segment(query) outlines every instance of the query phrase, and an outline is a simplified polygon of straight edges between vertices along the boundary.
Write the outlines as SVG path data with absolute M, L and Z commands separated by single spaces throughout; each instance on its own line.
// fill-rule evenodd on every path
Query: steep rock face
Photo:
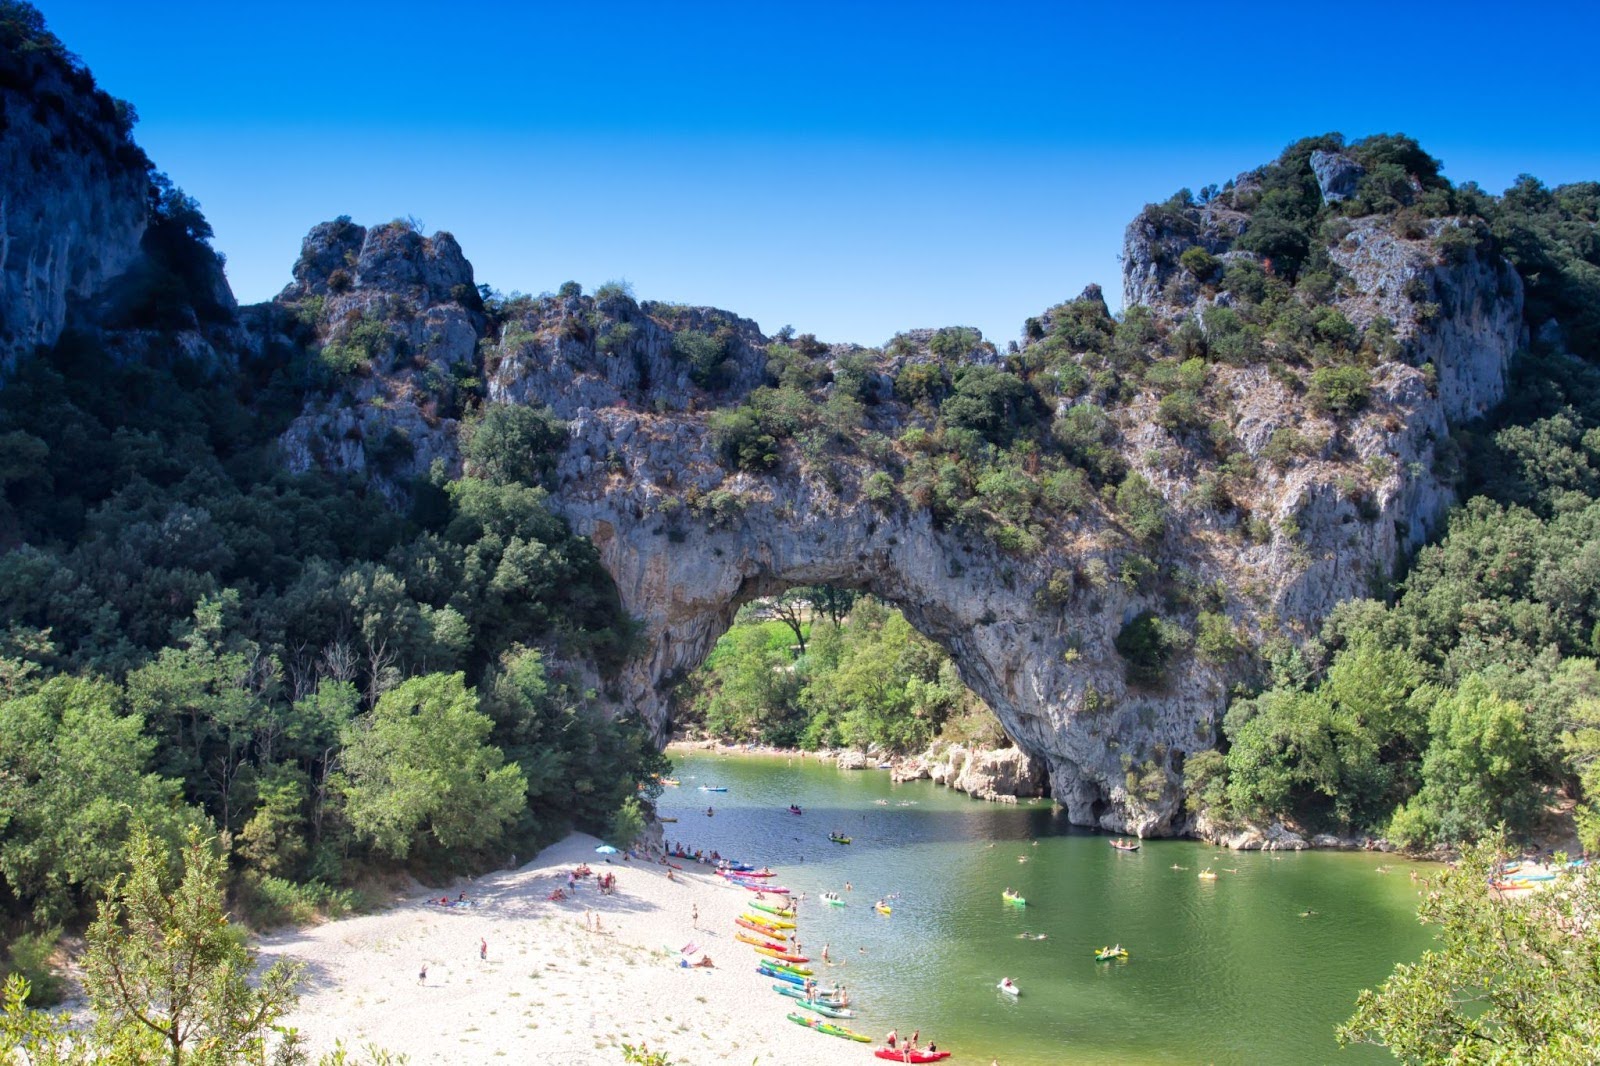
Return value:
M 0 369 L 13 365 L 18 356 L 57 341 L 70 310 L 91 300 L 138 258 L 147 215 L 145 158 L 128 137 L 126 122 L 115 101 L 94 89 L 92 77 L 58 53 L 0 47 Z

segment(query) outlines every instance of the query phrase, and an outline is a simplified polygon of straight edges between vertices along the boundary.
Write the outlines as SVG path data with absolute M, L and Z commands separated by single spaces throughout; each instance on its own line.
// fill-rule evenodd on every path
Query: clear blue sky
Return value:
M 720 306 L 755 319 L 769 332 L 788 322 L 825 339 L 880 344 L 901 328 L 969 323 L 1002 342 L 1017 335 L 1022 319 L 1098 280 L 1118 304 L 1121 229 L 1144 202 L 1236 175 L 1304 134 L 1406 131 L 1445 162 L 1447 175 L 1500 191 L 1523 171 L 1553 183 L 1600 178 L 1600 4 L 1199 4 L 952 4 L 434 3 L 43 0 L 47 21 L 111 93 L 133 101 L 143 118 L 135 134 L 155 161 L 203 204 L 241 301 L 264 300 L 284 285 L 306 229 L 341 213 L 367 224 L 409 214 L 458 236 L 482 283 L 533 292 L 626 277 L 641 297 Z

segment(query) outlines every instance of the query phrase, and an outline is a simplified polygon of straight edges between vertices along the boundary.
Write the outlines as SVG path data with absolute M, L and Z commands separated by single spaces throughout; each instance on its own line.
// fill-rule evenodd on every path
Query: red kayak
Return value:
M 777 894 L 790 894 L 791 889 L 784 886 L 776 886 L 757 882 L 751 883 L 738 880 L 731 882 L 747 890 L 755 892 L 767 892 Z
M 947 1051 L 928 1052 L 919 1050 L 880 1048 L 873 1051 L 876 1057 L 887 1061 L 909 1063 L 931 1063 L 950 1057 L 951 1052 Z

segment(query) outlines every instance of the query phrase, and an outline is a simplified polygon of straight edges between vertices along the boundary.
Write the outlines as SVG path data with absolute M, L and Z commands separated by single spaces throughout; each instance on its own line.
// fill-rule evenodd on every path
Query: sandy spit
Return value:
M 381 913 L 272 934 L 259 942 L 264 962 L 283 957 L 306 964 L 301 1001 L 285 1023 L 299 1028 L 314 1050 L 375 1045 L 408 1055 L 413 1066 L 509 1062 L 565 1066 L 621 1063 L 623 1042 L 668 1051 L 675 1063 L 810 1066 L 874 1062 L 869 1045 L 811 1032 L 785 1020 L 793 1002 L 771 991 L 772 981 L 755 972 L 753 951 L 733 939 L 734 921 L 750 895 L 691 862 L 669 882 L 665 866 L 596 855 L 597 839 L 574 833 L 523 867 L 454 885 L 448 895 L 465 890 L 472 908 L 444 907 L 420 891 Z M 549 902 L 547 896 L 580 861 L 617 875 L 617 892 L 603 897 L 589 878 L 568 902 Z M 679 949 L 693 943 L 712 956 L 716 970 L 679 968 Z M 586 910 L 598 917 L 601 932 L 586 929 Z

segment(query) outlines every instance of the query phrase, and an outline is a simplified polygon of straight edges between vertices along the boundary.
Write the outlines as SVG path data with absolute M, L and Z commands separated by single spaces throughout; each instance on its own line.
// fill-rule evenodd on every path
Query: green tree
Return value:
M 464 452 L 470 469 L 497 483 L 518 482 L 535 486 L 549 473 L 556 455 L 567 440 L 568 431 L 565 423 L 546 407 L 523 404 L 494 404 L 486 407 L 481 415 L 466 426 Z
M 493 723 L 477 709 L 477 696 L 459 673 L 413 677 L 382 696 L 371 713 L 346 728 L 342 789 L 346 803 L 345 815 L 356 832 L 371 839 L 380 852 L 400 859 L 427 848 L 450 850 L 489 845 L 498 839 L 523 805 L 527 782 L 517 765 L 506 765 L 502 751 L 486 742 Z
M 144 822 L 169 839 L 176 836 L 181 784 L 150 772 L 156 742 L 143 732 L 143 717 L 127 713 L 122 691 L 108 682 L 60 676 L 47 681 L 36 693 L 0 703 L 0 880 L 8 894 L 44 924 L 68 919 L 115 879 L 123 861 L 122 845 L 133 822 Z
M 1430 741 L 1422 764 L 1422 790 L 1397 812 L 1389 834 L 1402 844 L 1457 843 L 1476 840 L 1494 826 L 1504 823 L 1514 829 L 1527 828 L 1538 803 L 1538 790 L 1528 786 L 1534 778 L 1534 753 L 1528 737 L 1526 712 L 1520 704 L 1499 697 L 1481 676 L 1468 677 L 1455 692 L 1436 692 L 1429 718 Z
M 181 878 L 173 878 L 166 845 L 141 827 L 134 829 L 127 850 L 128 873 L 114 880 L 85 939 L 84 982 L 96 1020 L 96 1035 L 117 1061 L 148 1061 L 145 1055 L 157 1055 L 174 1066 L 266 1061 L 265 1041 L 275 1022 L 293 1007 L 299 969 L 282 961 L 256 975 L 256 957 L 229 924 L 223 896 L 224 862 L 211 839 L 192 827 L 181 851 Z
M 1600 1046 L 1600 932 L 1593 919 L 1600 910 L 1600 880 L 1591 869 L 1561 877 L 1550 889 L 1511 904 L 1493 898 L 1486 884 L 1504 858 L 1503 841 L 1491 840 L 1465 851 L 1459 864 L 1438 874 L 1424 895 L 1418 916 L 1438 928 L 1437 945 L 1414 964 L 1401 964 L 1378 990 L 1361 992 L 1354 1015 L 1338 1031 L 1341 1044 L 1363 1042 L 1385 1045 L 1398 1060 L 1420 1063 L 1583 1065 L 1594 1061 L 1594 1049 Z

